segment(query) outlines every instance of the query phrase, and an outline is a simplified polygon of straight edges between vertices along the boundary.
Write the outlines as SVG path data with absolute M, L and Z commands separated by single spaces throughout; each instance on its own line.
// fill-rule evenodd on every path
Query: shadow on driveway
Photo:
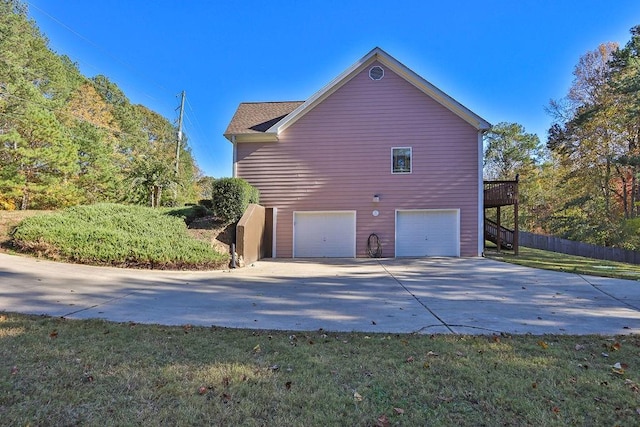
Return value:
M 260 329 L 350 331 L 396 333 L 461 333 L 465 334 L 522 333 L 611 334 L 640 333 L 640 282 L 597 278 L 532 269 L 480 258 L 265 260 L 243 269 L 219 271 L 191 272 L 132 270 L 64 264 L 23 257 L 0 254 L 0 310 L 74 318 L 102 318 L 113 321 L 178 325 L 186 324 Z

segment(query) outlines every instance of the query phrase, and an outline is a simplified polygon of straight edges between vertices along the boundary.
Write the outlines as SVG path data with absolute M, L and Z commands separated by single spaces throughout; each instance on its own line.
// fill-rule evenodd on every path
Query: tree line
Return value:
M 28 19 L 26 5 L 19 0 L 0 0 L 0 209 L 55 209 L 72 205 L 111 202 L 152 205 L 178 205 L 199 200 L 202 177 L 185 138 L 180 146 L 179 161 L 176 174 L 176 126 L 164 117 L 141 105 L 133 105 L 120 88 L 106 76 L 85 77 L 68 57 L 54 53 L 34 22 Z
M 499 123 L 485 137 L 485 179 L 513 179 L 517 173 L 520 178 L 520 228 L 526 230 L 594 244 L 640 250 L 640 25 L 630 29 L 631 38 L 622 49 L 615 43 L 604 43 L 583 55 L 574 68 L 572 85 L 564 98 L 550 101 L 546 109 L 553 119 L 546 145 L 541 144 L 537 136 L 526 132 L 522 126 L 514 123 Z

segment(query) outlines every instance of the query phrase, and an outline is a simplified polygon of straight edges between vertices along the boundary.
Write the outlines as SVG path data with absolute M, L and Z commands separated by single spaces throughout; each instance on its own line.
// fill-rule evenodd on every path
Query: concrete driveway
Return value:
M 583 276 L 532 269 L 479 258 L 294 260 L 265 260 L 244 268 L 230 271 L 176 272 L 118 269 L 65 264 L 0 254 L 0 310 L 74 318 L 103 318 L 111 321 L 181 325 L 185 324 L 263 329 L 353 331 L 394 333 L 517 334 L 619 334 L 640 333 L 640 282 Z

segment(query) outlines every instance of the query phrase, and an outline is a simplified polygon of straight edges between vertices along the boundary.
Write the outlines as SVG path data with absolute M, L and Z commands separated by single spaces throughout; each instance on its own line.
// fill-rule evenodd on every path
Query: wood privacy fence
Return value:
M 634 264 L 640 264 L 640 252 L 616 248 L 606 247 L 548 236 L 519 231 L 519 245 L 527 247 L 551 251 L 561 253 L 605 260 L 622 262 Z

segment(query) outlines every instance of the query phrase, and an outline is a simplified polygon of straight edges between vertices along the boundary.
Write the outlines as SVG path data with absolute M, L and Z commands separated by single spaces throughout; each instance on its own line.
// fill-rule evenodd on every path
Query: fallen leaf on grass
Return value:
M 548 344 L 544 341 L 539 341 L 537 344 L 544 349 L 547 349 L 548 348 Z
M 353 393 L 353 397 L 356 402 L 361 402 L 363 400 L 363 396 L 361 395 L 356 391 Z
M 389 427 L 390 425 L 390 423 L 388 418 L 384 413 L 377 418 L 376 427 Z
M 614 364 L 612 368 L 612 372 L 619 375 L 623 375 L 625 372 L 625 370 L 620 362 L 618 362 Z
M 640 387 L 630 379 L 626 379 L 625 381 L 625 385 L 627 385 L 630 389 L 632 392 L 636 393 L 640 392 Z

